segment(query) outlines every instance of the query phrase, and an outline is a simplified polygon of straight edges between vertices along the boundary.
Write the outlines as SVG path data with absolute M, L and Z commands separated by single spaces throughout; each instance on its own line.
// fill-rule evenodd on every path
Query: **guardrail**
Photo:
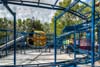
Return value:
M 58 62 L 57 64 L 51 63 L 47 63 L 35 64 L 29 64 L 23 65 L 19 65 L 13 66 L 15 65 L 10 65 L 6 66 L 8 65 L 0 66 L 1 67 L 55 67 L 53 66 L 60 67 L 76 67 L 76 64 L 72 62 Z

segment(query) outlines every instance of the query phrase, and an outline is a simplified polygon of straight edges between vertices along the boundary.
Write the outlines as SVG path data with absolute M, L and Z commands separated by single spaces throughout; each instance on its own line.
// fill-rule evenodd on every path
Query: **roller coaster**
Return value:
M 100 12 L 96 11 L 95 9 L 96 7 L 95 2 L 96 2 L 95 0 L 91 0 L 92 5 L 90 5 L 87 3 L 81 0 L 73 0 L 68 6 L 64 7 L 57 5 L 57 2 L 60 0 L 56 0 L 54 4 L 41 3 L 43 2 L 40 0 L 39 0 L 36 2 L 34 2 L 30 0 L 0 0 L 0 4 L 3 4 L 12 15 L 14 18 L 14 29 L 13 31 L 11 30 L 0 29 L 0 31 L 2 31 L 9 32 L 9 31 L 14 33 L 13 40 L 11 41 L 6 41 L 6 43 L 0 48 L 1 50 L 1 52 L 4 48 L 7 54 L 7 48 L 11 45 L 12 45 L 14 58 L 13 59 L 13 65 L 10 65 L 10 67 L 33 67 L 57 67 L 55 66 L 62 67 L 82 67 L 79 65 L 86 65 L 85 67 L 89 66 L 92 67 L 96 67 L 95 64 L 96 61 L 100 60 L 100 40 L 100 29 L 99 31 L 100 25 L 98 23 L 100 20 Z M 38 47 L 39 46 L 47 45 L 42 49 L 48 48 L 50 44 L 53 44 L 53 48 L 54 48 L 52 52 L 54 53 L 53 56 L 54 56 L 53 60 L 54 60 L 53 62 L 45 63 L 33 64 L 35 63 L 29 64 L 21 64 L 17 65 L 16 62 L 18 58 L 16 57 L 17 51 L 16 47 L 18 42 L 21 42 L 21 45 L 26 44 L 25 41 L 26 43 L 24 36 L 25 38 L 27 34 L 30 34 L 26 32 L 17 32 L 16 29 L 16 13 L 10 8 L 8 4 L 24 6 L 34 7 L 47 9 L 54 10 L 60 10 L 62 11 L 61 14 L 60 14 L 54 18 L 54 28 L 53 39 L 47 41 L 46 37 L 43 35 L 47 35 L 45 34 L 42 35 L 44 36 L 39 36 L 42 34 L 34 34 L 27 38 L 28 44 L 37 46 L 36 42 L 37 44 L 38 42 Z M 76 25 L 70 26 L 65 27 L 62 31 L 63 33 L 59 36 L 57 36 L 57 29 L 56 31 L 57 24 L 57 20 L 61 18 L 66 12 L 70 13 L 84 20 L 82 23 Z M 62 51 L 62 49 L 63 41 L 66 40 L 66 37 L 71 35 L 72 33 L 74 36 L 74 42 L 73 46 L 71 46 L 73 50 L 74 59 L 61 61 L 57 61 L 57 58 L 58 50 Z M 90 48 L 89 50 L 80 48 L 77 48 L 76 40 L 76 34 L 79 34 L 78 44 L 80 47 L 80 34 L 84 32 L 88 33 L 91 35 L 89 36 L 90 42 Z M 98 30 L 98 35 L 97 33 L 98 39 L 98 48 L 96 52 L 95 49 L 95 31 L 96 27 Z M 84 5 L 83 7 L 76 10 L 71 9 L 78 4 L 80 4 Z M 85 12 L 87 13 L 82 13 L 83 10 L 88 7 L 92 10 L 90 11 Z M 36 60 L 37 57 L 41 55 L 41 53 L 33 59 L 29 60 L 32 61 Z M 16 34 L 18 33 L 23 34 L 19 37 L 17 37 Z M 84 55 L 84 56 L 80 58 L 76 56 L 80 55 L 78 54 Z M 42 39 L 44 43 L 39 42 L 36 41 L 42 41 Z M 91 14 L 91 16 L 87 16 L 87 14 Z M 9 65 L 5 65 L 3 66 L 7 66 L 9 67 Z M 29 58 L 29 56 L 27 60 L 28 62 Z M 89 37 L 85 38 L 88 39 L 88 38 Z M 7 45 L 8 43 L 9 45 L 9 46 Z M 66 47 L 68 48 L 67 45 Z M 26 47 L 25 49 L 27 49 Z M 33 54 L 32 56 L 34 56 Z M 35 43 L 32 43 L 33 42 Z

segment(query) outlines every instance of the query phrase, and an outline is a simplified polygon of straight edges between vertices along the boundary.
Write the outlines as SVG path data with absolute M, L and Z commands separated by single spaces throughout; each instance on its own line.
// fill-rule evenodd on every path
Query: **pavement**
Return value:
M 53 48 L 50 52 L 46 51 L 48 52 L 40 51 L 42 52 L 35 50 L 26 50 L 24 54 L 23 50 L 22 53 L 19 51 L 17 51 L 16 56 L 16 64 L 19 65 L 33 64 L 37 64 L 48 63 L 53 63 L 54 61 L 54 52 Z M 57 50 L 57 62 L 59 62 L 69 60 L 73 60 L 74 58 L 74 54 L 70 54 L 70 55 L 63 52 L 61 54 L 59 50 Z M 4 57 L 0 58 L 0 65 L 13 65 L 13 59 L 14 59 L 13 55 L 14 55 L 12 51 L 12 54 Z M 79 67 L 92 67 L 90 66 L 91 64 L 86 65 L 88 66 L 84 65 L 79 65 Z M 100 66 L 100 61 L 98 61 L 96 62 L 95 63 L 96 66 Z M 77 55 L 78 59 L 80 56 L 80 58 L 86 56 L 84 55 Z

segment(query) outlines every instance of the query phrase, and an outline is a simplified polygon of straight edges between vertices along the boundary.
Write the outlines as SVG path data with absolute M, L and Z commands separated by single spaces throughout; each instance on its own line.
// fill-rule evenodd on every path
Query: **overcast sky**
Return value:
M 41 20 L 41 22 L 50 22 L 52 17 L 53 16 L 55 11 L 46 9 L 38 8 L 25 7 L 21 6 L 14 6 L 10 5 L 10 6 L 17 14 L 17 19 L 22 18 L 20 19 L 31 18 L 34 16 L 36 20 L 37 19 Z M 0 17 L 8 17 L 6 18 L 11 19 L 12 17 L 10 13 L 2 6 L 4 5 L 0 5 Z M 55 0 L 50 1 L 52 0 L 48 1 L 50 0 L 40 0 L 44 2 L 53 4 L 55 1 Z M 88 0 L 82 0 L 85 1 L 90 1 Z

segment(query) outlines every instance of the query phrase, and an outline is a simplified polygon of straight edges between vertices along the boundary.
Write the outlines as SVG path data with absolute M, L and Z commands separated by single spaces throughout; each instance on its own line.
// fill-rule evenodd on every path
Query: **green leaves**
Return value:
M 43 27 L 45 29 L 43 26 L 43 24 L 39 21 L 41 20 L 33 20 L 29 18 L 25 19 L 27 20 L 18 19 L 16 23 L 16 28 L 18 32 L 26 32 L 24 31 L 29 32 L 33 31 L 32 30 L 33 27 L 35 30 L 43 31 Z M 3 29 L 9 30 L 13 30 L 13 21 L 11 20 L 6 19 L 8 18 L 0 18 L 0 28 Z M 5 35 L 6 37 L 6 31 L 2 32 L 4 31 L 0 31 L 0 38 L 4 37 Z M 13 32 L 8 32 L 8 35 L 12 35 Z
M 67 7 L 71 2 L 71 0 L 64 0 L 58 4 L 63 7 Z
M 60 35 L 62 31 L 65 26 L 70 26 L 74 25 L 79 24 L 82 22 L 82 19 L 78 17 L 67 12 L 59 19 L 58 18 L 57 25 L 57 35 Z M 61 5 L 59 6 L 66 7 L 70 4 L 71 4 L 71 1 L 73 0 L 64 0 L 58 4 Z M 54 22 L 54 17 L 59 15 L 62 11 L 56 11 L 56 12 L 52 20 L 52 23 L 50 24 L 51 28 L 52 31 L 54 27 L 53 28 Z M 70 9 L 76 11 L 84 6 L 85 5 L 80 4 L 82 5 L 78 4 L 75 5 L 75 6 Z M 90 7 L 88 7 L 86 8 L 79 13 L 83 13 L 83 14 L 87 12 L 91 11 Z M 92 16 L 90 15 L 92 14 L 88 14 L 88 17 Z

